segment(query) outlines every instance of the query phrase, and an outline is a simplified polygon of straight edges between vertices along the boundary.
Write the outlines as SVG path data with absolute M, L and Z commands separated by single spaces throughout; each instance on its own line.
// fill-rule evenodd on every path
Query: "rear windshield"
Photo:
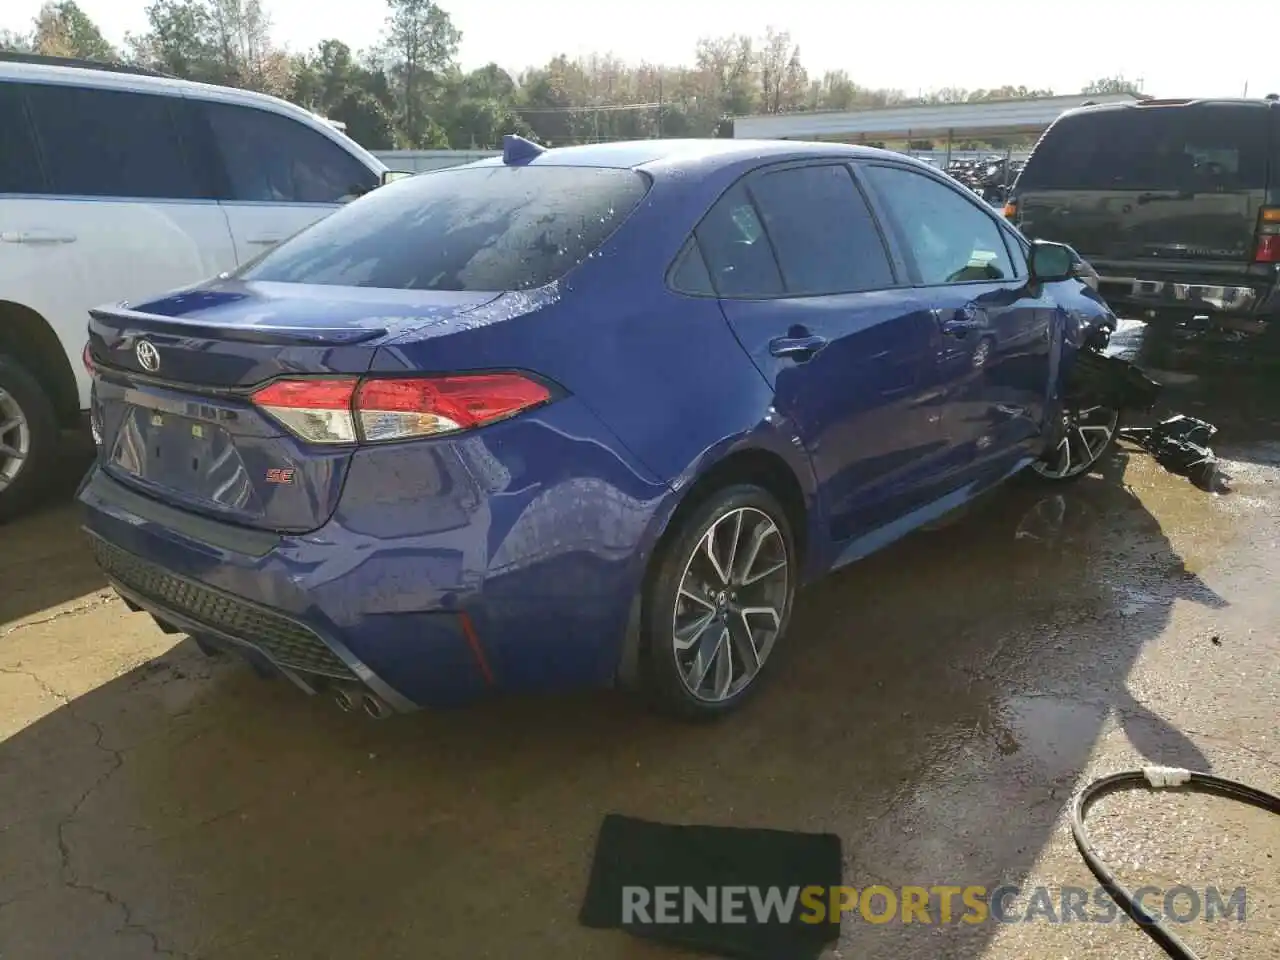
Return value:
M 1130 107 L 1077 114 L 1062 118 L 1041 139 L 1018 181 L 1018 190 L 1039 189 L 1220 191 L 1266 188 L 1268 158 L 1267 139 L 1268 110 L 1260 106 L 1219 104 L 1211 105 Z
M 491 292 L 532 289 L 557 280 L 595 251 L 645 196 L 650 181 L 632 170 L 579 167 L 521 167 L 489 166 L 444 170 L 405 179 L 377 190 L 303 231 L 239 272 L 244 280 L 419 290 Z

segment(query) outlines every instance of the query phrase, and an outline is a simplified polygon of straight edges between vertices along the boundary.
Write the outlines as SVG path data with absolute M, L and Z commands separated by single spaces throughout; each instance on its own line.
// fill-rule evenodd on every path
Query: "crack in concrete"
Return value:
M 129 905 L 108 890 L 79 881 L 72 863 L 72 851 L 65 832 L 77 818 L 82 807 L 92 795 L 106 783 L 124 765 L 124 752 L 104 745 L 105 728 L 96 721 L 79 715 L 68 708 L 68 712 L 76 719 L 91 726 L 95 732 L 94 746 L 106 753 L 112 759 L 109 768 L 90 785 L 72 806 L 68 814 L 57 823 L 56 834 L 63 883 L 66 888 L 95 895 L 121 912 L 123 922 L 115 931 L 116 935 L 135 933 L 147 938 L 155 955 L 182 958 L 187 955 L 175 952 L 162 946 L 157 935 L 146 927 L 135 922 Z
M 35 672 L 21 668 L 21 666 L 13 667 L 0 667 L 0 674 L 26 677 L 32 680 L 42 692 L 64 705 L 70 703 L 70 698 L 56 690 Z
M 76 606 L 61 610 L 47 616 L 32 620 L 24 620 L 0 632 L 0 640 L 26 628 L 46 624 L 69 617 L 80 615 L 118 599 L 114 593 L 104 593 L 95 595 L 87 601 Z

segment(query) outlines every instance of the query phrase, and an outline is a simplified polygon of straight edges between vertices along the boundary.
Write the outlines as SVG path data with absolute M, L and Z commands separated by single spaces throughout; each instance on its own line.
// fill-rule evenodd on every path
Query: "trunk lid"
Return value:
M 227 281 L 173 294 L 146 304 L 93 309 L 89 327 L 90 356 L 95 367 L 95 404 L 102 431 L 101 461 L 112 476 L 169 503 L 244 525 L 287 532 L 306 532 L 322 526 L 333 514 L 354 446 L 307 445 L 252 403 L 251 390 L 274 378 L 309 374 L 358 377 L 369 370 L 378 346 L 405 334 L 436 336 L 452 332 L 467 313 L 493 300 L 497 294 L 392 290 Z
M 1018 224 L 1028 236 L 1070 244 L 1086 258 L 1102 261 L 1142 261 L 1174 267 L 1179 263 L 1247 264 L 1253 260 L 1259 212 L 1265 203 L 1269 176 L 1269 107 L 1261 102 L 1197 102 L 1125 104 L 1068 114 L 1055 123 L 1038 144 L 1014 188 Z

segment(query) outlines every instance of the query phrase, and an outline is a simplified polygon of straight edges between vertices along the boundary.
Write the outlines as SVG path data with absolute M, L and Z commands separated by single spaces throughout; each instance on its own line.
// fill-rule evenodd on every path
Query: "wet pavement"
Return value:
M 1234 492 L 1213 497 L 1162 471 L 1147 456 L 1116 451 L 1098 474 L 1056 492 L 1015 484 L 938 529 L 917 535 L 805 592 L 772 683 L 745 712 L 722 724 L 689 727 L 653 718 L 614 694 L 510 702 L 381 722 L 348 715 L 164 634 L 106 592 L 78 535 L 68 496 L 79 461 L 69 463 L 68 491 L 41 514 L 0 529 L 0 956 L 7 960 L 112 960 L 161 954 L 197 958 L 662 958 L 684 956 L 616 933 L 586 930 L 576 922 L 599 818 L 611 810 L 656 820 L 830 831 L 843 837 L 849 885 L 1095 886 L 1070 841 L 1065 803 L 1092 776 L 1153 762 L 1203 769 L 1280 791 L 1280 552 L 1280 378 L 1174 352 L 1161 357 L 1173 386 L 1164 405 L 1216 421 Z M 1280 820 L 1209 797 L 1136 794 L 1103 800 L 1089 822 L 1099 848 L 1128 885 L 1247 887 L 1247 919 L 1188 924 L 1178 932 L 1205 957 L 1280 957 Z M 832 956 L 847 958 L 1040 957 L 1163 957 L 1131 923 L 870 924 L 853 917 Z M 1123 350 L 1143 350 L 1136 326 L 1117 339 Z

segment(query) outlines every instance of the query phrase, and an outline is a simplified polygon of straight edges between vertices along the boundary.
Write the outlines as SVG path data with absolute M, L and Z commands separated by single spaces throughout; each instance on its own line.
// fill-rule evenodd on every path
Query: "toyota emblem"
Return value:
M 136 344 L 135 351 L 138 362 L 143 369 L 149 372 L 158 372 L 160 365 L 160 358 L 158 350 L 150 341 L 142 340 Z

